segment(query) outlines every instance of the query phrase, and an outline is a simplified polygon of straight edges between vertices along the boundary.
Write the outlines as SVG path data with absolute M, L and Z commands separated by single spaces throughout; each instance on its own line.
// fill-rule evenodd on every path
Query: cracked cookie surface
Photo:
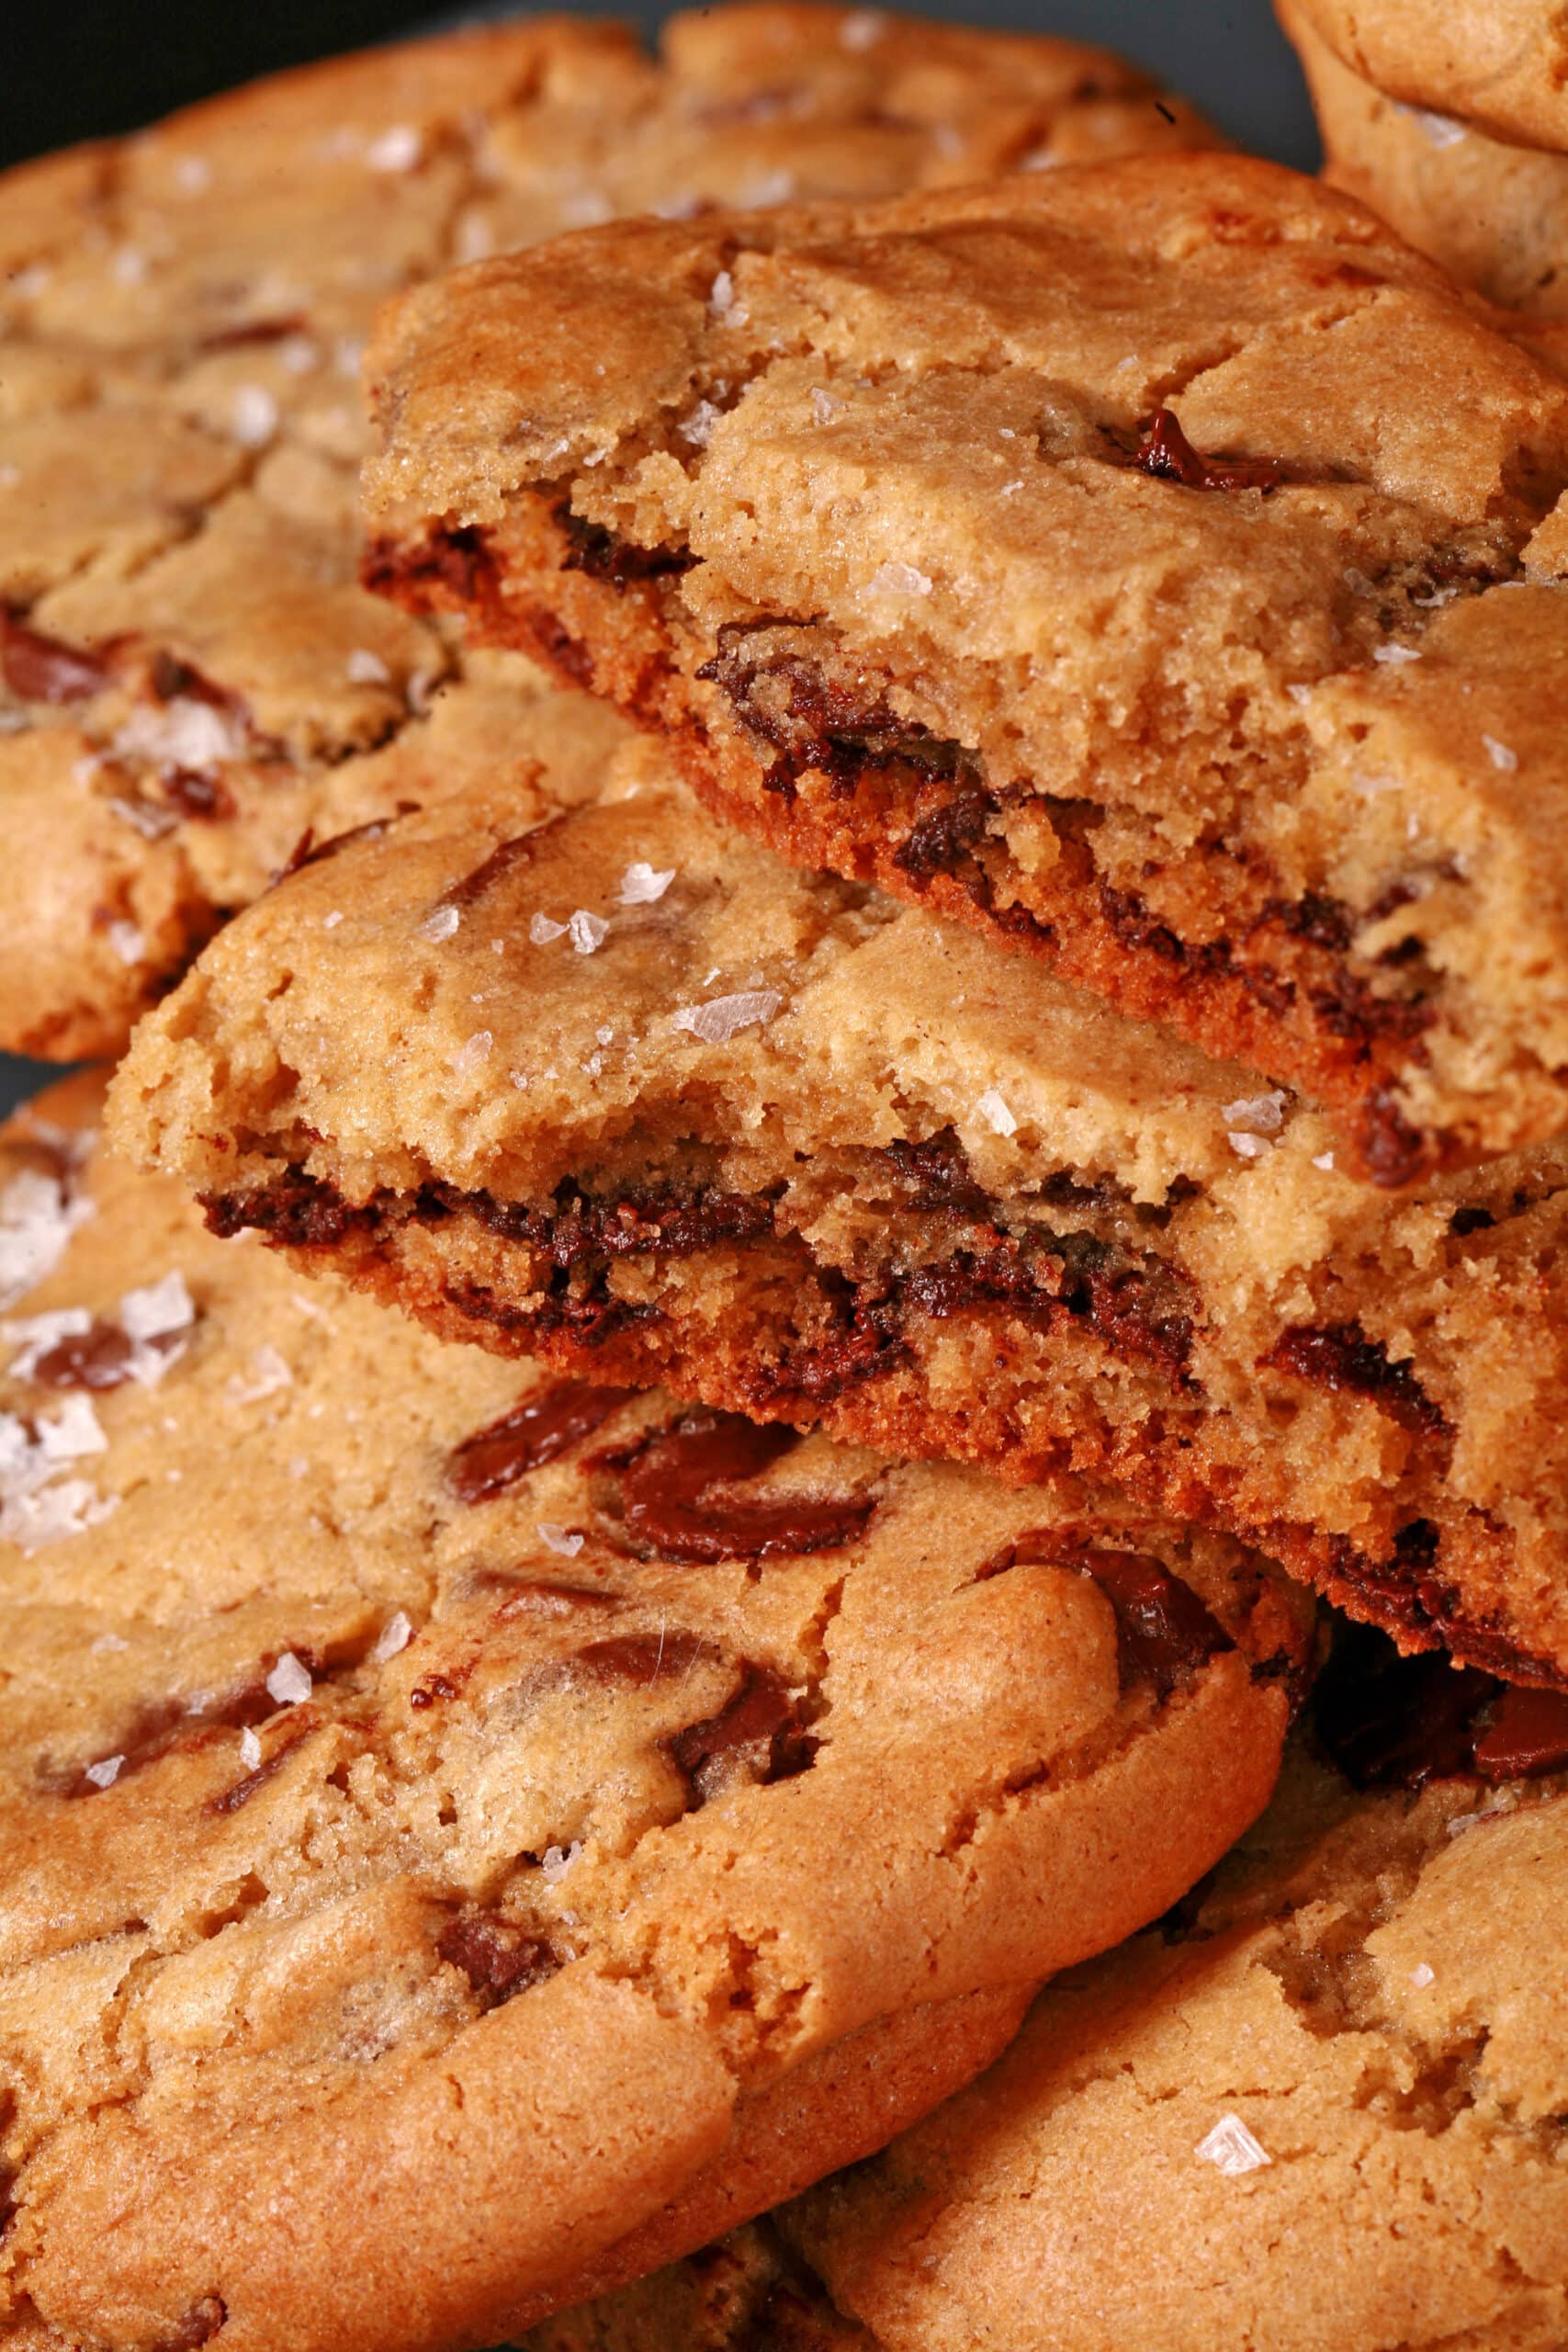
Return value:
M 1276 0 L 1276 9 L 1306 73 L 1324 143 L 1327 179 L 1373 208 L 1404 237 L 1464 284 L 1527 317 L 1560 321 L 1568 313 L 1568 155 L 1505 142 L 1451 117 L 1393 99 L 1342 62 L 1316 31 L 1300 0 Z
M 258 894 L 298 846 L 435 795 L 477 729 L 503 676 L 518 733 L 548 692 L 529 664 L 474 665 L 447 634 L 397 616 L 355 582 L 360 348 L 379 300 L 447 265 L 627 212 L 773 203 L 789 195 L 874 194 L 1212 136 L 1189 108 L 1105 52 L 1064 41 L 965 33 L 880 14 L 784 5 L 695 12 L 668 25 L 657 60 L 622 26 L 557 16 L 375 52 L 274 79 L 184 112 L 142 136 L 45 159 L 0 178 L 0 795 L 14 851 L 0 907 L 0 1046 L 57 1058 L 119 1051 L 131 1024 L 226 915 Z M 432 723 L 431 698 L 460 707 Z
M 1568 2192 L 1559 2152 L 1568 2086 L 1568 2018 L 1551 1954 L 1568 1925 L 1568 1702 L 1531 1726 L 1517 1711 L 1535 1703 L 1432 1659 L 1399 1666 L 1353 1634 L 1321 1682 L 1322 1730 L 1292 1743 L 1274 1804 L 1203 1887 L 1156 1930 L 1059 1979 L 1043 1994 L 1010 2052 L 970 2089 L 877 2155 L 688 2263 L 540 2327 L 526 2352 L 737 2352 L 758 2344 L 794 2352 L 1035 2352 L 1047 2310 L 1052 2352 L 1246 2345 L 1251 2352 L 1555 2352 L 1568 2328 Z
M 1268 164 L 1196 155 L 1120 163 L 886 204 L 607 229 L 458 273 L 390 309 L 367 363 L 380 420 L 368 481 L 372 580 L 416 608 L 457 603 L 495 640 L 526 646 L 665 733 L 707 797 L 795 859 L 878 883 L 1327 1103 L 1360 1172 L 1385 1186 L 1560 1131 L 1568 1117 L 1568 876 L 1562 854 L 1568 633 L 1561 577 L 1568 413 L 1564 387 L 1350 199 Z
M 176 1190 L 117 1170 L 83 1139 L 96 1092 L 74 1080 L 4 1131 L 0 1219 L 6 1358 L 0 1402 L 0 2340 L 24 2352 L 90 2343 L 132 2352 L 197 2341 L 284 2352 L 476 2346 L 694 2244 L 895 2132 L 992 2059 L 1036 1982 L 1156 1915 L 1209 1865 L 1266 1802 L 1310 1634 L 1300 1596 L 1242 1548 L 1080 1491 L 1057 1502 L 598 1383 L 575 1385 L 437 1340 L 333 1285 L 301 1285 L 250 1243 L 214 1240 Z
M 712 1404 L 833 1429 L 895 1452 L 970 1457 L 1012 1479 L 1107 1476 L 1185 1514 L 1242 1530 L 1355 1611 L 1518 1676 L 1568 1679 L 1568 1603 L 1562 1586 L 1568 1157 L 1556 1142 L 1391 1197 L 1346 1175 L 1323 1114 L 976 938 L 857 886 L 795 873 L 711 820 L 649 765 L 623 797 L 521 831 L 508 795 L 472 793 L 291 877 L 229 928 L 141 1030 L 115 1086 L 123 1138 L 202 1193 L 220 1231 L 254 1226 L 310 1265 L 333 1266 L 452 1336 L 547 1353 L 594 1376 L 660 1378 Z
M 1568 152 L 1568 13 L 1554 0 L 1292 0 L 1314 32 L 1358 76 L 1411 107 L 1433 110 L 1478 125 L 1498 140 Z

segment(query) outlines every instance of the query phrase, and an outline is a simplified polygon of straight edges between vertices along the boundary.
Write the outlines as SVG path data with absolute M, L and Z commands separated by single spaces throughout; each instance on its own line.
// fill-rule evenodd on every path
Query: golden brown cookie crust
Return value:
M 391 310 L 368 363 L 380 407 L 380 453 L 369 469 L 370 579 L 414 606 L 457 606 L 667 734 L 705 795 L 789 854 L 881 883 L 1326 1102 L 1361 1171 L 1384 1185 L 1560 1129 L 1568 1057 L 1558 743 L 1566 670 L 1551 508 L 1568 478 L 1563 390 L 1350 200 L 1264 164 L 1200 156 L 1129 163 L 878 208 L 607 230 L 455 276 Z
M 1504 142 L 1450 117 L 1399 103 L 1357 75 L 1314 29 L 1298 0 L 1276 0 L 1277 11 L 1307 74 L 1324 144 L 1327 178 L 1379 212 L 1406 240 L 1486 298 L 1534 318 L 1559 319 L 1568 311 L 1568 157 Z
M 206 1236 L 183 1194 L 84 1148 L 94 1085 L 73 1080 L 0 1136 L 0 1588 L 6 1702 L 0 1751 L 0 2062 L 6 2079 L 0 2335 L 131 2352 L 188 2337 L 285 2352 L 486 2344 L 568 2289 L 663 2258 L 927 2106 L 1006 2040 L 1032 1979 L 1163 1909 L 1266 1802 L 1308 1634 L 1299 1600 L 1241 1548 L 1108 1504 L 1092 1527 L 976 1477 L 798 1442 L 438 1344 L 330 1283 L 306 1292 L 252 1246 Z M 1170 1647 L 1127 1652 L 1116 1577 L 1175 1597 Z
M 1568 151 L 1568 19 L 1550 0 L 1293 0 L 1311 28 L 1359 78 L 1405 104 L 1475 123 L 1498 139 L 1560 152 Z
M 45 159 L 0 178 L 0 321 L 6 357 L 0 394 L 0 794 L 16 853 L 0 890 L 0 1046 L 57 1058 L 114 1054 L 221 920 L 261 892 L 297 848 L 434 797 L 489 722 L 485 707 L 430 725 L 431 700 L 494 705 L 498 673 L 358 587 L 355 471 L 361 452 L 359 353 L 379 300 L 446 266 L 626 213 L 774 203 L 788 195 L 879 195 L 1105 153 L 1209 142 L 1213 135 L 1187 106 L 1106 52 L 1057 40 L 969 33 L 874 12 L 781 5 L 705 10 L 673 18 L 654 58 L 625 26 L 559 14 L 331 61 L 209 100 L 137 137 Z M 515 660 L 507 684 L 516 736 L 551 720 L 542 677 Z

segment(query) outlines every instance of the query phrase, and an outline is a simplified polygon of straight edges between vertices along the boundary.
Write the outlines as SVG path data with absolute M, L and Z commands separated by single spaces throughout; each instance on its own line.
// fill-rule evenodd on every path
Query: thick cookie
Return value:
M 1568 1680 L 1568 1145 L 1543 1146 L 1393 1197 L 1349 1181 L 1322 1114 L 973 936 L 833 878 L 796 875 L 646 775 L 637 798 L 588 807 L 527 831 L 505 791 L 455 801 L 289 878 L 211 944 L 178 992 L 144 1023 L 115 1084 L 125 1139 L 201 1191 L 220 1231 L 247 1227 L 413 1309 L 446 1335 L 550 1354 L 595 1376 L 651 1380 L 757 1416 L 824 1425 L 894 1452 L 966 1456 L 1017 1480 L 1104 1475 L 1180 1513 L 1243 1531 L 1357 1611 L 1520 1676 Z
M 465 701 L 477 674 L 442 634 L 395 614 L 357 586 L 354 480 L 363 438 L 356 376 L 363 336 L 382 296 L 446 265 L 626 212 L 773 203 L 788 195 L 875 195 L 1107 153 L 1202 143 L 1211 136 L 1190 109 L 1106 53 L 1069 42 L 958 31 L 874 12 L 786 6 L 704 10 L 671 21 L 656 61 L 620 26 L 559 15 L 370 53 L 267 81 L 180 115 L 142 137 L 46 160 L 0 178 L 0 799 L 13 852 L 0 892 L 0 1046 L 58 1057 L 113 1052 L 220 920 L 258 894 L 308 831 L 317 840 L 433 794 L 453 752 L 423 721 L 433 692 Z M 532 727 L 543 681 L 520 661 L 508 680 L 515 732 Z M 443 723 L 466 742 L 487 718 L 459 709 Z
M 1082 1492 L 1058 1506 L 961 1471 L 907 1466 L 598 1384 L 564 1385 L 431 1338 L 332 1285 L 307 1294 L 253 1244 L 212 1240 L 177 1193 L 85 1156 L 80 1087 L 6 1131 L 0 1221 L 6 1357 L 0 1430 L 0 2342 L 130 2352 L 212 2342 L 230 2352 L 419 2352 L 481 2343 L 689 2247 L 886 2137 L 996 2055 L 1037 1980 L 1157 1915 L 1245 1826 L 1267 1799 L 1308 1633 L 1300 1599 L 1252 1555 Z
M 1411 107 L 1434 110 L 1477 124 L 1497 139 L 1561 151 L 1568 150 L 1568 20 L 1551 0 L 1295 0 L 1307 24 L 1357 76 Z
M 1536 317 L 1560 319 L 1568 313 L 1568 156 L 1503 142 L 1453 118 L 1392 99 L 1346 66 L 1314 28 L 1302 0 L 1275 0 L 1280 21 L 1297 49 L 1311 88 L 1325 153 L 1327 178 L 1376 209 L 1399 233 L 1458 278 L 1497 302 Z
M 1560 496 L 1568 481 L 1568 393 L 1358 204 L 1269 164 L 1202 155 L 1108 165 L 880 206 L 608 229 L 458 274 L 390 309 L 371 356 L 382 442 L 369 472 L 374 579 L 415 606 L 457 602 L 492 639 L 526 644 L 670 735 L 705 795 L 795 859 L 886 885 L 1328 1103 L 1361 1170 L 1383 1185 L 1558 1132 L 1568 1123 L 1568 893 L 1562 743 L 1568 687 Z
M 1455 1676 L 1436 1660 L 1414 1673 L 1426 1719 L 1393 1753 L 1401 1710 L 1382 1677 L 1372 1718 L 1338 1722 L 1345 1760 L 1383 1781 L 1421 1776 L 1421 1793 L 1357 1789 L 1320 1753 L 1293 1749 L 1277 1802 L 1199 1899 L 1153 1933 L 1054 1984 L 993 2073 L 881 2155 L 693 2261 L 539 2329 L 525 2352 L 1038 2352 L 1042 2312 L 1049 2312 L 1051 2352 L 1179 2352 L 1246 2344 L 1252 2352 L 1557 2352 L 1568 2336 L 1568 2187 L 1557 2152 L 1568 2083 L 1563 1992 L 1546 1958 L 1568 1932 L 1568 1716 L 1530 1728 L 1518 1693 L 1486 1724 L 1481 1679 Z

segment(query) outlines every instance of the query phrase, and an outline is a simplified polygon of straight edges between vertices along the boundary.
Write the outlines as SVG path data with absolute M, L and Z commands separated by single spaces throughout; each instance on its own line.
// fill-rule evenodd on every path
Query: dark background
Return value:
M 182 105 L 251 77 L 342 50 L 510 10 L 505 6 L 433 12 L 428 0 L 251 0 L 243 8 L 217 0 L 157 0 L 140 7 L 126 0 L 11 0 L 0 62 L 0 165 L 91 136 L 130 130 Z M 924 10 L 960 21 L 1069 34 L 1120 50 L 1136 58 L 1200 104 L 1238 143 L 1308 169 L 1316 162 L 1315 140 L 1304 88 L 1267 0 L 947 0 Z M 0 1055 L 0 1114 L 52 1075 L 43 1067 Z M 596 12 L 637 18 L 651 29 L 670 11 L 660 6 L 622 5 Z
M 92 135 L 130 130 L 193 99 L 278 67 L 405 33 L 510 10 L 482 6 L 443 14 L 426 0 L 251 0 L 243 6 L 207 0 L 11 0 L 0 60 L 0 161 L 9 162 Z M 1300 78 L 1266 0 L 951 0 L 924 9 L 960 21 L 1066 33 L 1122 50 L 1136 57 L 1200 104 L 1241 144 L 1305 167 L 1314 159 L 1314 133 Z M 565 13 L 609 13 L 655 25 L 669 11 L 660 6 L 612 5 L 602 10 L 573 10 L 566 0 Z

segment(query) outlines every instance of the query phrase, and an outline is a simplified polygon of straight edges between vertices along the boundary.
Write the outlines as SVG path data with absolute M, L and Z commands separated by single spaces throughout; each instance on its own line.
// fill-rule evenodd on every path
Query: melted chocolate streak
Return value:
M 746 730 L 773 754 L 764 789 L 791 801 L 803 774 L 822 773 L 835 799 L 853 798 L 863 773 L 898 763 L 956 782 L 953 797 L 916 820 L 890 861 L 920 891 L 939 875 L 949 876 L 1000 930 L 1055 946 L 1055 927 L 1019 905 L 998 907 L 992 879 L 977 853 L 1002 800 L 979 780 L 969 753 L 893 714 L 885 702 L 858 699 L 797 651 L 748 648 L 774 632 L 776 624 L 734 622 L 720 627 L 717 653 L 696 674 L 719 685 Z M 1354 922 L 1349 909 L 1320 896 L 1269 902 L 1242 943 L 1252 948 L 1275 933 L 1315 949 L 1325 959 L 1322 976 L 1312 983 L 1284 975 L 1225 937 L 1199 944 L 1184 941 L 1138 898 L 1097 876 L 1092 883 L 1101 919 L 1121 945 L 1167 963 L 1235 981 L 1269 1012 L 1282 1014 L 1302 997 L 1323 1029 L 1358 1047 L 1364 1060 L 1379 1039 L 1413 1048 L 1435 1016 L 1427 1002 L 1381 998 L 1347 963 Z M 1378 1182 L 1397 1187 L 1411 1182 L 1427 1161 L 1424 1140 L 1402 1114 L 1388 1087 L 1371 1090 L 1362 1109 L 1361 1146 L 1369 1171 Z M 1186 481 L 1190 476 L 1155 459 L 1172 444 L 1150 442 L 1144 469 Z

